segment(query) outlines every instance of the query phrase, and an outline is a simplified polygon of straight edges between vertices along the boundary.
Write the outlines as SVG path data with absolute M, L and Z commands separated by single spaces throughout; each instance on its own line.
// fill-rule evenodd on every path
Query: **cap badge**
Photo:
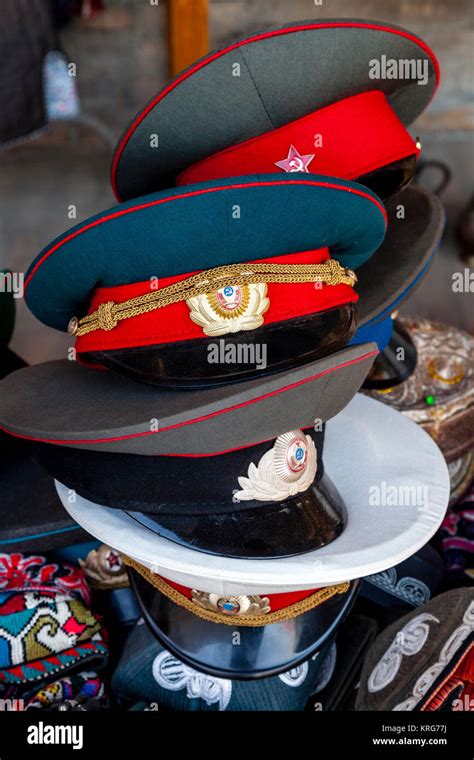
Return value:
M 298 430 L 285 433 L 277 438 L 272 448 L 263 455 L 257 465 L 250 463 L 248 470 L 247 477 L 238 477 L 238 482 L 242 489 L 234 494 L 234 501 L 256 500 L 261 501 L 280 501 L 304 491 L 313 483 L 317 470 L 317 453 L 315 445 L 311 437 Z
M 234 333 L 244 330 L 252 330 L 261 326 L 264 321 L 263 316 L 270 304 L 267 294 L 267 285 L 262 283 L 243 285 L 229 285 L 210 293 L 199 295 L 185 301 L 190 309 L 190 318 L 203 329 L 204 334 L 210 336 L 216 336 Z
M 192 601 L 199 606 L 207 610 L 215 612 L 219 612 L 229 616 L 255 616 L 270 613 L 270 605 L 268 597 L 263 597 L 256 595 L 252 595 L 220 596 L 214 593 L 208 593 L 192 589 Z
M 93 549 L 88 553 L 85 560 L 79 559 L 80 566 L 84 572 L 91 587 L 96 589 L 111 588 L 120 588 L 128 585 L 128 580 L 126 570 L 120 554 L 109 546 L 101 544 L 97 550 Z
M 292 145 L 290 145 L 289 151 L 286 159 L 275 162 L 275 165 L 283 170 L 283 171 L 291 173 L 300 172 L 309 173 L 308 166 L 314 158 L 314 154 L 301 155 L 297 149 Z

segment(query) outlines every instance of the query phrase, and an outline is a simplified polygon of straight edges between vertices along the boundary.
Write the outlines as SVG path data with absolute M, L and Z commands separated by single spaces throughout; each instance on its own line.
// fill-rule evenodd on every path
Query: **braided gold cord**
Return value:
M 224 266 L 201 272 L 181 281 L 157 291 L 153 291 L 119 303 L 109 301 L 102 304 L 92 313 L 79 320 L 72 318 L 70 334 L 81 336 L 99 329 L 106 331 L 114 329 L 119 321 L 141 315 L 200 295 L 204 295 L 229 285 L 240 286 L 262 283 L 294 283 L 317 282 L 332 286 L 340 284 L 354 285 L 358 278 L 353 271 L 344 267 L 335 260 L 331 259 L 321 264 L 284 265 L 280 264 L 238 264 Z
M 222 613 L 211 611 L 200 607 L 169 585 L 160 577 L 147 568 L 126 555 L 121 554 L 124 564 L 134 569 L 149 583 L 173 602 L 189 611 L 198 617 L 207 621 L 237 627 L 258 627 L 274 623 L 286 621 L 302 614 L 316 607 L 336 595 L 346 593 L 350 587 L 350 583 L 348 582 L 326 587 L 318 590 L 312 595 L 285 608 L 262 615 L 242 616 L 234 616 L 230 617 Z

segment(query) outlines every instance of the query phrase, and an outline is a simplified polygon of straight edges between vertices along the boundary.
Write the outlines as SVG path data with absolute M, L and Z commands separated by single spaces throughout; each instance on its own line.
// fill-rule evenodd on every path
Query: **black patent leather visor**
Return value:
M 235 628 L 204 620 L 169 599 L 145 580 L 139 573 L 129 567 L 131 583 L 144 617 L 152 632 L 167 650 L 192 667 L 220 678 L 235 678 L 247 680 L 269 677 L 290 669 L 312 656 L 333 639 L 339 627 L 351 610 L 359 589 L 359 581 L 353 581 L 345 594 L 337 594 L 310 610 L 288 620 L 257 627 L 239 627 L 238 619 L 234 618 Z M 233 646 L 229 631 L 240 633 L 240 646 Z
M 256 330 L 244 331 L 219 338 L 203 338 L 156 345 L 91 352 L 81 355 L 84 360 L 99 364 L 121 375 L 143 383 L 175 387 L 203 387 L 245 380 L 296 367 L 338 351 L 348 343 L 356 330 L 355 309 L 351 303 L 318 313 L 267 325 Z
M 331 543 L 343 532 L 347 517 L 346 507 L 338 491 L 328 476 L 324 474 L 320 481 L 303 493 L 277 503 L 263 503 L 248 509 L 216 514 L 184 515 L 156 514 L 128 511 L 131 517 L 154 533 L 181 545 L 201 552 L 245 559 L 264 559 L 288 557 L 312 551 Z

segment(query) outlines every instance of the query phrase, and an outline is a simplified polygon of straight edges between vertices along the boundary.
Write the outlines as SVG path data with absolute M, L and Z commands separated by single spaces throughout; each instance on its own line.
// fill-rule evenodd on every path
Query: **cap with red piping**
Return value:
M 283 370 L 347 345 L 355 327 L 356 277 L 351 270 L 368 260 L 384 239 L 387 213 L 377 196 L 355 183 L 319 176 L 262 175 L 205 183 L 155 194 L 123 204 L 79 224 L 46 247 L 28 269 L 24 291 L 29 308 L 44 324 L 76 334 L 79 358 L 155 384 L 201 384 L 239 380 L 259 373 Z M 236 357 L 231 361 L 211 360 L 211 353 L 223 340 Z M 265 346 L 265 357 L 259 354 L 261 346 Z
M 428 105 L 439 83 L 439 65 L 429 46 L 412 32 L 383 22 L 345 19 L 304 21 L 254 35 L 214 51 L 192 65 L 159 92 L 132 121 L 118 143 L 111 168 L 111 179 L 117 198 L 126 199 L 172 185 L 253 172 L 314 171 L 348 179 L 367 178 L 369 186 L 375 173 L 384 166 L 401 168 L 383 179 L 389 193 L 406 181 L 405 169 L 411 175 L 420 147 L 406 129 Z

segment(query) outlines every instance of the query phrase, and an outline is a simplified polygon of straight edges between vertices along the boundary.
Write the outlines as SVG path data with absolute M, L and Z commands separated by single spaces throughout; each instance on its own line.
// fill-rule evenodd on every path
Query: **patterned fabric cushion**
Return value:
M 41 556 L 26 557 L 19 553 L 10 555 L 0 554 L 0 693 L 10 684 L 21 684 L 49 680 L 56 674 L 82 663 L 95 661 L 97 667 L 102 665 L 107 656 L 107 646 L 101 621 L 89 608 L 90 592 L 83 571 L 72 565 L 51 563 Z
M 0 591 L 14 591 L 18 592 L 34 590 L 62 593 L 78 599 L 89 605 L 91 598 L 90 590 L 84 573 L 80 568 L 68 563 L 61 564 L 50 562 L 43 556 L 34 555 L 26 556 L 18 552 L 10 554 L 0 554 Z

